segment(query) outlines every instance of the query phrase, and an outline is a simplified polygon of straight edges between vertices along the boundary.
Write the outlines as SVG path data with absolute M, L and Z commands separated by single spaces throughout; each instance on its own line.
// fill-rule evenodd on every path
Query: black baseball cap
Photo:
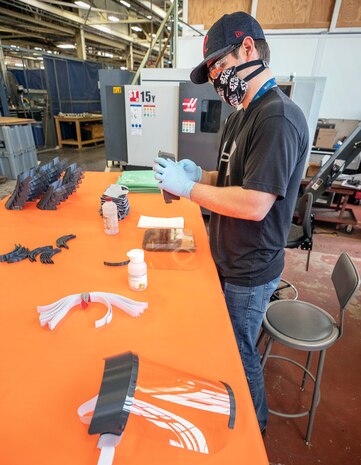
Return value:
M 219 19 L 209 30 L 204 39 L 203 48 L 203 53 L 204 59 L 197 67 L 193 69 L 190 75 L 191 81 L 196 84 L 202 84 L 208 81 L 207 61 L 214 60 L 225 55 L 242 43 L 243 39 L 248 36 L 254 39 L 265 39 L 264 33 L 259 23 L 250 15 L 244 12 L 236 12 L 232 14 L 226 14 Z

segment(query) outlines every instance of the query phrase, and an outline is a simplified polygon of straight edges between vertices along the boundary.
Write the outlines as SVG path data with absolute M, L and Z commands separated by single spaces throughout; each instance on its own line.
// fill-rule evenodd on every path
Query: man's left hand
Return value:
M 170 159 L 154 159 L 155 163 L 153 169 L 155 172 L 155 177 L 159 182 L 159 187 L 173 194 L 190 199 L 190 194 L 194 186 L 195 182 L 189 179 L 182 165 L 178 164 Z

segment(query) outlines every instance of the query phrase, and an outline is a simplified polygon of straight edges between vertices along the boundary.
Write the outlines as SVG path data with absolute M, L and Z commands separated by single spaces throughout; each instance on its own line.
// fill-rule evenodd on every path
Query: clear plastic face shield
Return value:
M 215 454 L 225 446 L 235 422 L 235 401 L 232 389 L 225 383 L 218 381 L 212 381 L 159 364 L 140 357 L 132 352 L 105 359 L 105 368 L 99 395 L 82 405 L 77 411 L 83 423 L 90 423 L 89 434 L 100 434 L 98 445 L 102 455 L 112 457 L 101 462 L 105 465 L 111 465 L 115 450 L 120 441 L 124 447 L 133 446 L 132 453 L 145 457 L 143 463 L 149 462 L 150 449 L 155 463 L 187 463 L 188 454 L 199 454 L 205 457 L 210 454 Z

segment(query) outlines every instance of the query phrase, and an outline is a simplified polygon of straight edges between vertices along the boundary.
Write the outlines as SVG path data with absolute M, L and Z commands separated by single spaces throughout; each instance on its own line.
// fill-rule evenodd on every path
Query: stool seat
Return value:
M 307 302 L 290 300 L 293 304 L 289 305 L 289 301 L 284 300 L 275 302 L 269 306 L 267 313 L 267 319 L 269 324 L 275 329 L 286 336 L 305 342 L 318 342 L 328 338 L 333 333 L 336 323 L 332 317 L 320 308 Z
M 264 330 L 275 340 L 295 349 L 310 351 L 322 350 L 329 347 L 335 342 L 339 335 L 339 330 L 333 317 L 322 309 L 310 303 L 286 299 L 283 300 L 271 302 L 264 317 L 263 326 Z

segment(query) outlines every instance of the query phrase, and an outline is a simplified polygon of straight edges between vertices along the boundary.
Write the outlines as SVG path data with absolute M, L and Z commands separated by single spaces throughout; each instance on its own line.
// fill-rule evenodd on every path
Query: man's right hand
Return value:
M 202 171 L 201 167 L 196 164 L 196 163 L 189 159 L 183 159 L 178 162 L 178 164 L 182 166 L 187 175 L 189 179 L 195 182 L 200 182 L 202 177 Z

